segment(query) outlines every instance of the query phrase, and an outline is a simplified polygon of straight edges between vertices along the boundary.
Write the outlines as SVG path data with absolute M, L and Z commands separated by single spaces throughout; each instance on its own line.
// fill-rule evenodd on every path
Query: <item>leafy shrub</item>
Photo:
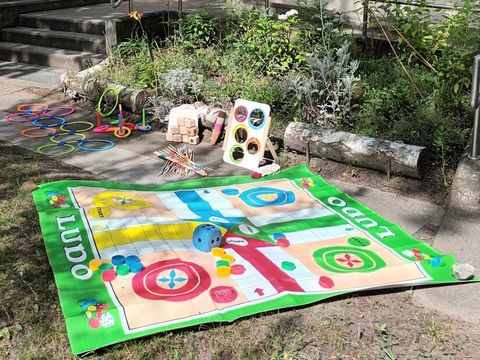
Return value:
M 213 44 L 216 38 L 216 33 L 215 22 L 205 14 L 201 13 L 196 13 L 198 14 L 189 15 L 180 19 L 179 24 L 179 29 L 177 35 L 177 44 L 190 51 L 201 48 L 205 48 Z

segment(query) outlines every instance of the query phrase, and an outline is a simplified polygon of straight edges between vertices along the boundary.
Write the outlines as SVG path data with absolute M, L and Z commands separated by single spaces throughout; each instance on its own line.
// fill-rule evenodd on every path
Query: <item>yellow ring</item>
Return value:
M 130 136 L 131 132 L 130 128 L 129 128 L 125 126 L 123 128 L 123 134 L 120 133 L 120 128 L 115 129 L 114 134 L 115 137 L 120 138 L 128 138 L 126 137 Z

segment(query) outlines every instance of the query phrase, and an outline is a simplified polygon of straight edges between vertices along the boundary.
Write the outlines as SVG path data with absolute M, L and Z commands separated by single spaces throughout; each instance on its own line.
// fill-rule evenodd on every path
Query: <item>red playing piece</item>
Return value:
M 102 273 L 102 280 L 106 282 L 110 282 L 116 279 L 117 275 L 115 271 L 116 270 L 111 269 L 109 270 L 107 270 Z
M 245 266 L 241 264 L 235 264 L 231 266 L 231 274 L 238 275 L 239 275 L 243 274 L 246 270 Z
M 89 320 L 89 325 L 92 329 L 96 329 L 100 327 L 100 325 L 99 318 L 93 318 Z
M 329 277 L 325 276 L 320 276 L 319 281 L 319 285 L 324 288 L 328 289 L 333 288 L 334 284 L 333 280 Z
M 279 238 L 277 241 L 277 245 L 280 247 L 289 247 L 290 245 L 290 243 L 288 239 L 284 238 Z

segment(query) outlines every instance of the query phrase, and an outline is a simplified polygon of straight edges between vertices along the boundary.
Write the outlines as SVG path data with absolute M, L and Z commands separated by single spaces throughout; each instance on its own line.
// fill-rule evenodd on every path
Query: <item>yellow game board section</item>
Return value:
M 94 239 L 99 251 L 110 247 L 119 246 L 141 241 L 176 240 L 191 240 L 195 229 L 199 225 L 204 224 L 197 222 L 185 222 L 187 223 L 169 224 L 156 224 L 138 225 L 126 228 L 112 230 L 108 231 L 96 232 L 94 235 Z M 220 228 L 223 237 L 226 231 L 224 228 Z

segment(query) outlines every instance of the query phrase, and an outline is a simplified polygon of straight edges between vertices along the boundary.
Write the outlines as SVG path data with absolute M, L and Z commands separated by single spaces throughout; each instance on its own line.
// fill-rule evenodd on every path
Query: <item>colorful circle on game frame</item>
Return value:
M 362 237 L 352 237 L 347 240 L 347 241 L 350 245 L 360 247 L 364 247 L 369 246 L 371 242 L 367 239 Z
M 362 272 L 372 272 L 380 269 L 386 266 L 385 261 L 379 256 L 372 251 L 365 249 L 356 247 L 344 246 L 333 246 L 319 249 L 314 252 L 313 255 L 315 262 L 322 268 L 328 271 L 335 273 Z
M 44 138 L 49 136 L 52 134 L 56 133 L 56 128 L 52 128 L 30 127 L 32 128 L 28 128 L 21 131 L 20 132 L 21 135 L 27 138 L 35 139 L 38 138 Z M 32 135 L 31 132 L 38 132 L 36 131 L 40 131 L 45 132 L 44 133 L 36 135 Z
M 209 293 L 212 299 L 215 303 L 228 303 L 232 302 L 237 298 L 238 294 L 235 288 L 234 288 L 230 286 L 218 286 L 218 287 L 211 288 Z
M 245 106 L 241 105 L 237 107 L 236 107 L 234 112 L 234 116 L 237 122 L 244 122 L 248 117 L 248 110 Z
M 260 142 L 257 138 L 253 137 L 248 140 L 246 144 L 247 153 L 251 154 L 249 155 L 253 155 L 257 154 L 260 149 Z
M 245 143 L 248 137 L 248 131 L 246 126 L 242 124 L 237 124 L 233 130 L 233 139 L 234 137 L 236 143 L 240 143 L 241 144 Z
M 253 207 L 278 206 L 290 204 L 295 201 L 295 194 L 291 191 L 279 190 L 281 189 L 266 187 L 257 187 L 245 191 L 240 194 L 240 199 L 247 205 Z
M 132 280 L 132 288 L 137 295 L 144 298 L 152 300 L 163 300 L 175 302 L 187 301 L 196 297 L 208 289 L 211 284 L 211 278 L 207 271 L 202 267 L 194 263 L 180 260 L 181 259 L 171 259 L 169 260 L 163 260 L 152 264 L 148 266 L 141 272 L 135 275 Z M 180 278 L 177 277 L 177 271 L 184 275 Z M 166 285 L 160 287 L 160 282 Z
M 251 127 L 257 130 L 262 129 L 265 125 L 267 121 L 266 115 L 264 110 L 260 109 L 254 109 L 250 114 L 248 121 Z M 260 112 L 261 114 L 261 119 L 254 119 L 254 115 L 256 112 Z M 254 120 L 259 121 L 259 124 L 256 124 Z
M 234 196 L 239 194 L 241 192 L 237 189 L 231 188 L 225 188 L 227 189 L 222 189 L 221 192 L 225 195 L 230 196 Z
M 62 143 L 63 144 L 71 144 L 76 143 L 80 141 L 82 141 L 86 139 L 86 135 L 81 133 L 76 133 L 72 134 L 68 133 L 56 133 L 50 136 L 50 141 L 56 144 Z M 62 137 L 64 136 L 77 136 L 78 138 L 79 139 L 65 140 L 58 140 L 58 137 Z
M 231 266 L 231 274 L 237 275 L 241 275 L 241 274 L 245 273 L 246 269 L 244 265 L 240 264 L 235 264 Z
M 112 212 L 110 208 L 108 207 L 92 207 L 87 210 L 89 215 L 95 218 L 101 219 L 99 218 L 105 218 L 111 215 Z
M 64 131 L 69 133 L 73 131 L 77 133 L 79 133 L 87 131 L 93 128 L 95 126 L 91 123 L 86 121 L 74 121 L 65 124 L 60 127 L 60 130 Z M 79 129 L 68 129 L 67 127 L 75 124 L 77 124 L 88 125 L 83 128 Z
M 232 147 L 230 151 L 230 158 L 233 163 L 239 163 L 243 160 L 245 156 L 245 152 L 242 146 L 238 145 L 236 145 Z

